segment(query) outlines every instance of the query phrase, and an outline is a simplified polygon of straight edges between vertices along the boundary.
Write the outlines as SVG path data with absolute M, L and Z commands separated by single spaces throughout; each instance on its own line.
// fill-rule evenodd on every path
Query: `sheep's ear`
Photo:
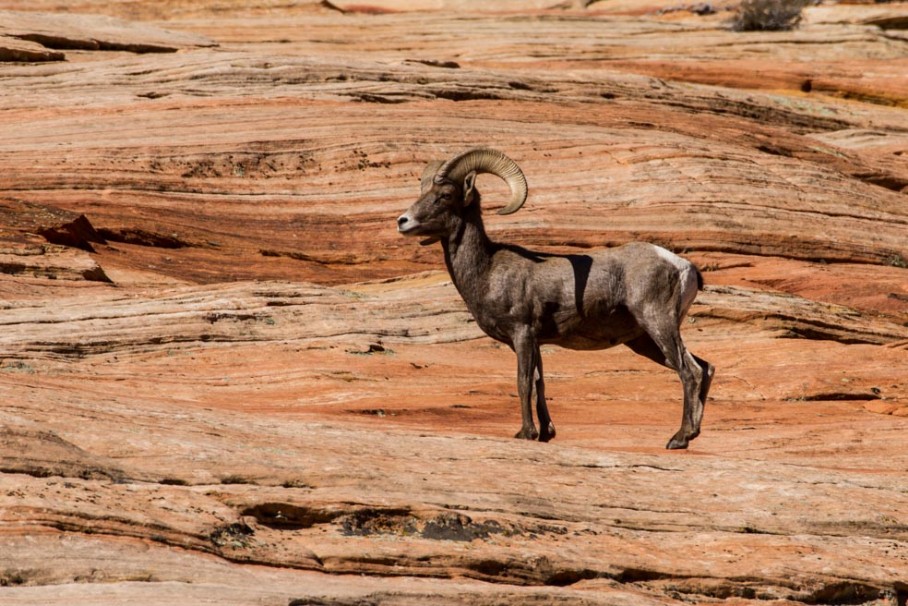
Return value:
M 469 206 L 473 201 L 475 197 L 475 180 L 477 175 L 476 171 L 471 171 L 465 176 L 463 183 L 463 197 L 465 206 Z

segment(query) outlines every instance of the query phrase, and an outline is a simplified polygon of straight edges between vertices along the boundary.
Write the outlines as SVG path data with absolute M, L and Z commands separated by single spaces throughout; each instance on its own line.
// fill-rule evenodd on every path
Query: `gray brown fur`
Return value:
M 482 163 L 462 176 L 450 168 L 453 161 L 432 165 L 433 179 L 422 178 L 423 193 L 397 223 L 401 234 L 425 236 L 424 244 L 440 241 L 449 275 L 480 328 L 489 336 L 512 347 L 518 357 L 518 387 L 523 425 L 515 437 L 548 441 L 554 437 L 555 429 L 546 404 L 540 345 L 549 343 L 576 350 L 600 350 L 623 344 L 632 350 L 678 372 L 684 389 L 684 408 L 680 430 L 668 442 L 667 448 L 684 448 L 698 435 L 714 366 L 688 352 L 680 336 L 680 325 L 703 282 L 695 265 L 655 245 L 638 242 L 583 254 L 551 254 L 531 251 L 517 246 L 493 242 L 484 231 L 479 193 L 475 188 L 475 175 L 481 172 L 499 173 L 501 160 L 513 161 L 495 150 L 472 150 L 452 160 L 474 153 L 497 156 L 494 170 L 484 170 Z M 523 204 L 519 194 L 505 210 L 512 212 Z M 537 431 L 531 411 L 534 402 L 541 429 Z M 525 179 L 511 190 L 521 190 L 526 199 Z

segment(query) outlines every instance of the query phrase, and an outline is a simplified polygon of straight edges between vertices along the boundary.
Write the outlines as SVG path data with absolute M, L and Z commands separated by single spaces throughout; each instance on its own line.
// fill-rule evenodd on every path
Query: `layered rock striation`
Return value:
M 296 2 L 73 2 L 0 0 L 0 415 L 0 601 L 4 604 L 537 604 L 904 604 L 908 596 L 908 508 L 904 441 L 908 427 L 908 239 L 908 91 L 903 83 L 906 3 L 820 5 L 807 9 L 799 31 L 737 34 L 726 27 L 733 3 L 715 3 L 711 12 L 667 2 Z M 638 240 L 655 242 L 695 260 L 707 280 L 683 329 L 689 347 L 718 366 L 702 434 L 685 453 L 663 451 L 682 410 L 677 377 L 624 349 L 580 353 L 545 347 L 549 399 L 559 437 L 549 445 L 512 440 L 519 419 L 512 352 L 481 334 L 445 274 L 440 250 L 398 236 L 394 218 L 414 200 L 424 164 L 479 144 L 497 147 L 519 162 L 529 180 L 530 198 L 520 213 L 487 220 L 491 237 L 550 251 L 576 252 Z M 479 179 L 488 211 L 505 200 L 501 183 Z

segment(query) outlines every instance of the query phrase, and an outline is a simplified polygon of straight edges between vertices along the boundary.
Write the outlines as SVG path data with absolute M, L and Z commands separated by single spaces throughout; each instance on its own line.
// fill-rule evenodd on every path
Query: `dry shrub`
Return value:
M 785 31 L 793 29 L 800 23 L 802 16 L 802 9 L 809 4 L 812 0 L 743 0 L 739 6 L 736 16 L 731 25 L 732 29 L 736 31 Z

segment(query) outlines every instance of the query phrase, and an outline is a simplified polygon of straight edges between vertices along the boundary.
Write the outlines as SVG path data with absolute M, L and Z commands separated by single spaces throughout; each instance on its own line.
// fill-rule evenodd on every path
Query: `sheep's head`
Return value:
M 483 173 L 493 174 L 504 180 L 511 190 L 511 198 L 508 204 L 497 212 L 501 214 L 509 214 L 517 211 L 525 202 L 528 190 L 525 177 L 515 162 L 499 151 L 483 148 L 479 148 L 465 152 L 445 162 L 438 161 L 430 163 L 423 173 L 421 180 L 421 196 L 398 220 L 398 231 L 405 235 L 428 236 L 420 243 L 424 245 L 436 242 L 454 231 L 458 222 L 478 198 L 475 183 L 476 175 Z

